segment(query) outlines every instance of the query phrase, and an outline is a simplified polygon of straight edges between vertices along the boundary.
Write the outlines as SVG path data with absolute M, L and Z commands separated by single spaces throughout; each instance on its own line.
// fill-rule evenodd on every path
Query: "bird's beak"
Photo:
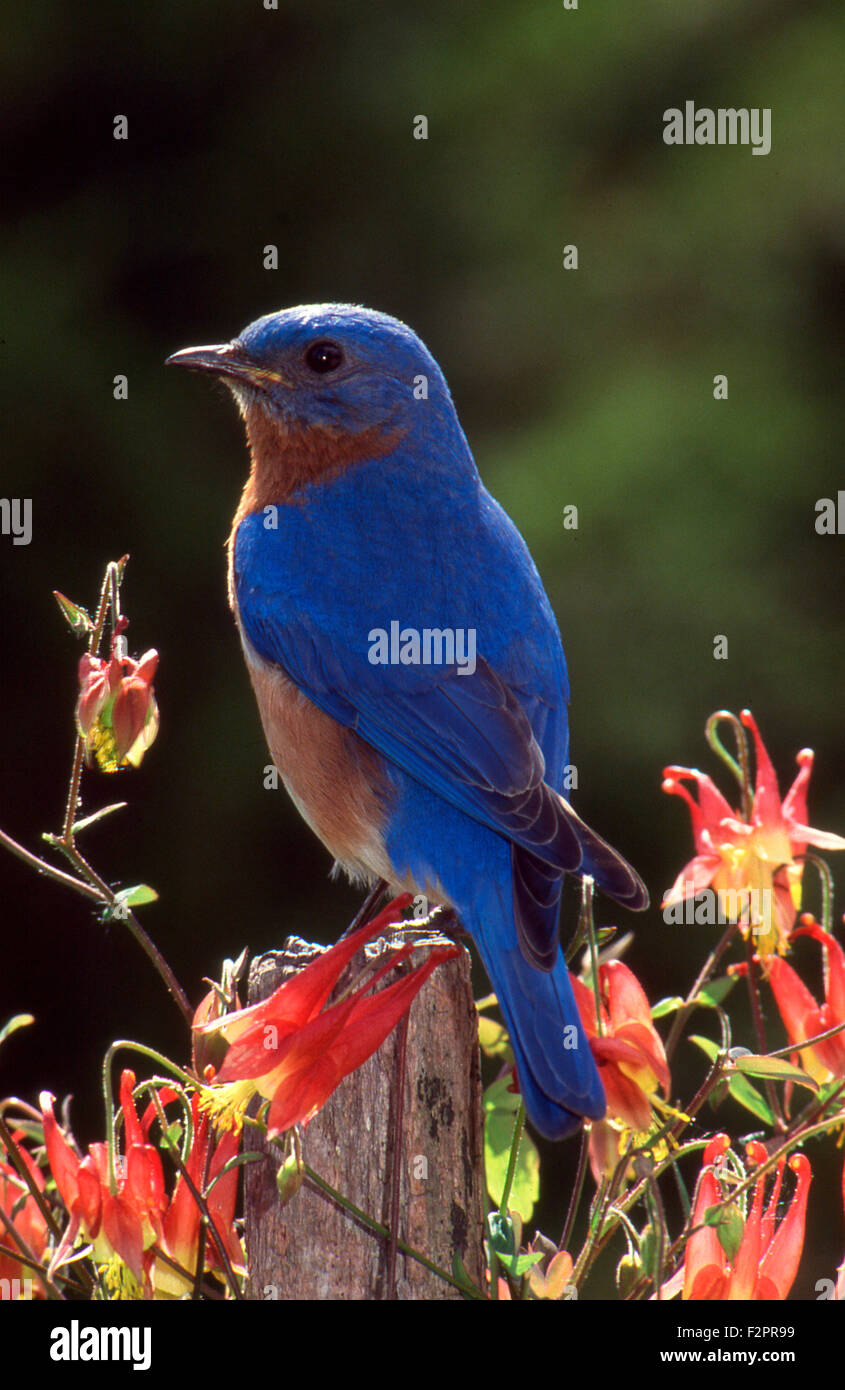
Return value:
M 293 383 L 276 371 L 258 365 L 250 358 L 239 344 L 231 343 L 183 349 L 168 357 L 165 364 L 243 381 L 257 387 L 270 384 L 280 384 L 286 387 L 292 387 Z

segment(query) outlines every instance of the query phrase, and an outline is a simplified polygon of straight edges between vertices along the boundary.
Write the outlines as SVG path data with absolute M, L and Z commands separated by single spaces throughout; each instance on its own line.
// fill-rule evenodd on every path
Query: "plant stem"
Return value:
M 579 931 L 581 919 L 585 922 L 590 954 L 592 982 L 595 1005 L 596 1033 L 600 1038 L 603 1034 L 603 1023 L 602 1019 L 598 956 L 593 915 L 593 893 L 594 879 L 589 875 L 585 875 L 582 880 L 582 903 L 579 921 Z
M 709 978 L 738 928 L 736 924 L 730 924 L 711 953 L 707 958 L 692 987 L 683 1006 L 676 1014 L 665 1047 L 667 1060 L 671 1060 L 672 1055 L 679 1039 L 680 1034 L 700 991 Z
M 603 1203 L 604 1210 L 601 1216 L 596 1218 L 592 1235 L 586 1241 L 573 1270 L 572 1281 L 579 1287 L 598 1256 L 600 1255 L 615 1233 L 619 1220 L 608 1223 L 609 1214 L 607 1203 Z M 640 1179 L 629 1191 L 619 1205 L 619 1211 L 628 1212 L 641 1198 L 648 1181 L 657 1179 L 667 1167 L 685 1154 L 703 1150 L 706 1146 L 708 1139 L 692 1141 L 673 1155 L 668 1155 L 659 1161 L 647 1178 Z
M 741 789 L 742 815 L 746 823 L 750 823 L 752 812 L 752 795 L 750 781 L 750 768 L 746 733 L 743 725 L 731 711 L 721 710 L 711 715 L 705 727 L 705 735 L 709 745 L 736 777 Z M 729 754 L 722 743 L 717 730 L 718 722 L 724 719 L 730 723 L 736 740 L 739 763 Z
M 84 740 L 77 734 L 74 751 L 63 829 L 61 839 L 67 845 L 73 844 L 73 827 L 79 800 L 79 792 L 84 756 Z M 98 654 L 108 608 L 114 577 L 118 567 L 112 562 L 107 567 L 101 590 L 96 617 L 89 637 L 88 654 L 93 657 Z
M 0 829 L 0 843 L 13 854 L 36 871 L 39 875 L 46 876 L 81 894 L 90 900 L 101 902 L 101 893 L 80 880 L 49 864 L 27 850 L 3 831 Z
M 783 1056 L 815 1046 L 817 1043 L 825 1041 L 845 1031 L 845 1022 L 838 1024 L 822 1033 L 813 1036 L 803 1041 L 798 1045 L 791 1043 L 781 1048 L 766 1053 L 766 1057 L 776 1057 Z
M 21 1252 L 21 1264 L 31 1269 L 36 1273 L 48 1299 L 64 1301 L 64 1296 L 58 1288 L 48 1279 L 43 1267 L 10 1216 L 0 1207 L 0 1222 L 13 1243 L 12 1248 L 13 1259 L 17 1257 L 17 1251 Z M 8 1254 L 10 1248 L 6 1245 L 3 1252 Z
M 202 1217 L 198 1251 L 204 1252 L 207 1236 L 211 1238 L 216 1248 L 234 1299 L 243 1300 L 243 1294 L 224 1243 L 210 1210 L 205 1196 L 200 1192 L 188 1171 L 177 1146 L 171 1145 L 169 1151 Z M 154 1087 L 150 1087 L 150 1092 L 163 1136 L 167 1131 L 167 1123 L 160 1097 Z M 212 1152 L 212 1138 L 209 1132 L 203 1186 L 207 1184 Z M 198 1268 L 201 1267 L 202 1254 L 198 1254 Z
M 745 940 L 747 964 L 746 977 L 759 1054 L 766 1056 L 768 1049 L 755 969 L 754 950 L 750 935 Z M 764 1088 L 769 1106 L 776 1120 L 778 1129 L 783 1133 L 788 1127 L 783 1115 L 776 1090 L 771 1079 L 767 1078 L 764 1082 Z
M 820 877 L 822 894 L 821 925 L 828 934 L 832 934 L 832 923 L 834 886 L 832 873 L 826 861 L 819 856 L 811 853 L 805 853 L 804 857 L 805 863 L 812 863 L 816 868 Z
M 525 1102 L 521 1098 L 515 1121 L 512 1141 L 504 1187 L 499 1209 L 500 1212 L 507 1214 L 508 1208 L 515 1172 L 517 1159 L 526 1117 Z
M 585 1180 L 588 1155 L 588 1142 L 586 1132 L 582 1126 L 579 1160 L 566 1219 L 558 1247 L 560 1251 L 566 1250 L 571 1237 L 578 1205 L 579 1205 Z
M 107 907 L 115 911 L 115 917 L 124 923 L 150 960 L 189 1026 L 193 1023 L 194 1012 L 186 995 L 169 964 L 131 910 L 123 903 L 119 903 L 115 892 L 99 875 L 87 861 L 72 841 L 69 845 L 58 839 L 55 845 L 89 882 L 94 892 L 88 894 Z M 61 880 L 78 885 L 79 881 L 63 875 Z M 80 885 L 81 892 L 85 885 Z

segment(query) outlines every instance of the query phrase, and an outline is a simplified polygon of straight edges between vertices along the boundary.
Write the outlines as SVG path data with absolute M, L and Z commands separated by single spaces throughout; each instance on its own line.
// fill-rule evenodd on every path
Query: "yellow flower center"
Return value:
M 202 1089 L 200 1093 L 200 1110 L 208 1114 L 216 1129 L 221 1130 L 230 1130 L 238 1134 L 243 1126 L 245 1112 L 258 1089 L 254 1080 L 240 1080 L 234 1082 L 211 1085 Z
M 718 893 L 720 910 L 728 920 L 738 922 L 746 935 L 751 931 L 756 951 L 762 956 L 770 955 L 776 950 L 783 952 L 788 948 L 784 932 L 782 898 L 780 912 L 773 878 L 779 868 L 785 867 L 788 890 L 796 913 L 801 907 L 802 864 L 794 862 L 788 836 L 782 831 L 757 828 L 749 838 L 740 843 L 725 841 L 716 846 L 723 864 L 714 876 L 713 885 Z
M 110 1300 L 137 1300 L 142 1298 L 142 1290 L 132 1272 L 124 1262 L 117 1254 L 113 1254 L 106 1264 L 100 1266 L 100 1272 L 107 1290 Z

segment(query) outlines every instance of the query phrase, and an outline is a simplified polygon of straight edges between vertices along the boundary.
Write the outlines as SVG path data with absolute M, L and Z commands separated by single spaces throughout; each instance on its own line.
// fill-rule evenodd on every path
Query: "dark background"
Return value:
M 411 323 L 441 362 L 484 479 L 521 527 L 541 569 L 563 632 L 572 682 L 573 758 L 579 769 L 578 810 L 633 859 L 658 900 L 692 852 L 687 812 L 659 790 L 664 763 L 700 764 L 727 784 L 703 741 L 704 719 L 717 706 L 754 709 L 786 791 L 800 746 L 816 748 L 810 823 L 843 830 L 841 538 L 816 534 L 814 503 L 845 485 L 841 456 L 845 265 L 841 77 L 845 14 L 837 3 L 617 3 L 568 12 L 558 3 L 281 4 L 278 13 L 241 0 L 115 4 L 7 6 L 0 41 L 4 181 L 2 238 L 3 496 L 33 498 L 34 536 L 28 548 L 1 536 L 3 678 L 0 825 L 30 847 L 60 824 L 72 748 L 77 646 L 54 608 L 53 587 L 91 607 L 106 560 L 132 553 L 123 594 L 133 653 L 158 647 L 162 732 L 139 773 L 85 779 L 86 809 L 126 797 L 131 807 L 85 837 L 91 860 L 112 883 L 151 882 L 161 896 L 142 916 L 194 1000 L 224 955 L 278 945 L 289 930 L 331 941 L 356 909 L 356 894 L 328 880 L 329 858 L 282 795 L 262 787 L 267 754 L 225 599 L 223 544 L 247 465 L 240 424 L 224 390 L 163 370 L 163 358 L 181 346 L 227 339 L 258 315 L 289 304 L 336 299 L 379 307 Z M 120 927 L 101 928 L 84 904 L 2 855 L 0 1019 L 26 1009 L 38 1018 L 0 1053 L 0 1092 L 74 1091 L 78 1134 L 100 1137 L 99 1058 L 114 1036 L 131 1036 L 183 1056 L 180 1020 L 149 967 Z M 640 920 L 628 958 L 652 999 L 687 989 L 713 940 L 711 928 L 666 926 L 656 905 Z M 689 99 L 703 106 L 771 107 L 772 152 L 663 145 L 663 110 Z M 816 1174 L 807 1250 L 795 1294 L 806 1298 L 841 1259 L 845 1234 L 830 1143 L 810 1152 Z M 576 1151 L 572 1144 L 545 1150 L 542 1228 L 558 1237 Z M 674 1071 L 675 1095 L 690 1097 L 703 1059 L 684 1043 Z M 705 1122 L 748 1133 L 754 1121 L 728 1104 Z M 580 269 L 563 270 L 562 247 L 578 244 Z M 129 375 L 129 400 L 113 400 L 114 374 Z M 729 401 L 713 400 L 715 374 L 729 376 Z M 562 508 L 578 505 L 580 529 L 563 530 Z M 128 116 L 129 140 L 112 139 L 114 115 Z M 729 637 L 729 660 L 713 660 L 714 635 Z M 411 138 L 415 115 L 429 117 L 428 141 Z M 279 270 L 262 268 L 266 244 L 279 246 Z M 818 989 L 817 961 L 810 948 L 799 958 Z M 744 1013 L 736 1007 L 737 1042 L 752 1042 Z M 590 1295 L 612 1290 L 610 1261 Z M 600 902 L 600 921 L 617 921 L 612 903 Z

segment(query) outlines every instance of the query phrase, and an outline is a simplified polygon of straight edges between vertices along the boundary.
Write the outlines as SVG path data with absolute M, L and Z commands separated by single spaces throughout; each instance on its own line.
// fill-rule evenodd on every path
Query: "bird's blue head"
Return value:
M 438 365 L 418 337 L 405 324 L 381 312 L 346 304 L 325 304 L 292 308 L 257 319 L 228 344 L 182 350 L 168 359 L 168 364 L 216 374 L 231 388 L 246 419 L 256 409 L 287 430 L 299 432 L 314 428 L 335 433 L 358 433 L 367 429 L 405 430 L 411 426 L 423 400 L 429 403 L 428 415 L 452 415 L 453 409 L 448 388 Z

